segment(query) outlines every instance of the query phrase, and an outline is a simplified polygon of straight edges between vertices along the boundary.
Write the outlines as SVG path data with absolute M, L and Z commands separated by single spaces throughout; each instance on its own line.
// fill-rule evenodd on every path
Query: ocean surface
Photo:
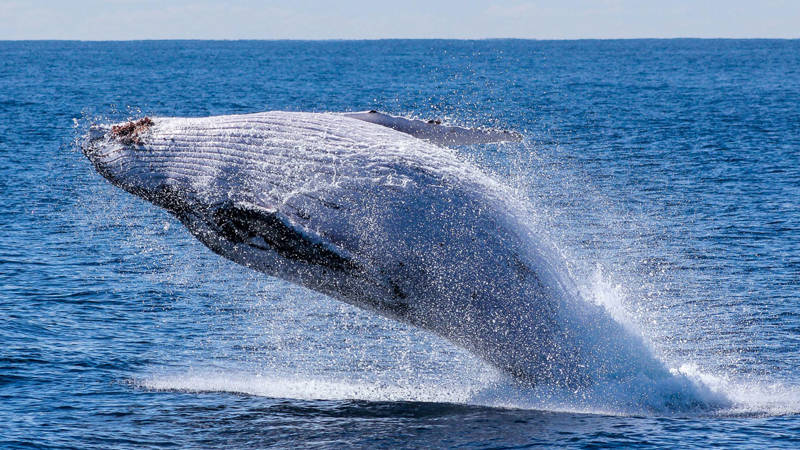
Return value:
M 0 447 L 99 448 L 148 447 L 495 447 L 677 446 L 800 447 L 800 41 L 755 40 L 489 41 L 398 41 L 264 42 L 260 41 L 0 42 Z M 554 249 L 586 301 L 599 303 L 636 333 L 669 368 L 726 400 L 717 406 L 691 408 L 636 404 L 627 393 L 651 387 L 622 385 L 591 398 L 551 396 L 546 390 L 521 388 L 477 358 L 431 334 L 358 309 L 224 260 L 199 243 L 169 214 L 108 184 L 84 158 L 78 145 L 89 126 L 143 116 L 198 116 L 265 111 L 356 111 L 369 109 L 469 126 L 494 126 L 523 132 L 523 143 L 462 146 L 457 152 L 525 197 L 535 232 Z

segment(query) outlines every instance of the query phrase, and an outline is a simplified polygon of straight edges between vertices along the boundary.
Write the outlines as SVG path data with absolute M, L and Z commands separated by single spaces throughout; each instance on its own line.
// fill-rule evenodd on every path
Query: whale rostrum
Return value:
M 252 114 L 194 118 L 149 117 L 112 126 L 95 125 L 82 149 L 99 173 L 115 185 L 170 211 L 209 249 L 237 263 L 328 295 L 334 298 L 431 331 L 470 351 L 524 382 L 579 386 L 618 372 L 632 354 L 644 351 L 636 341 L 613 338 L 626 332 L 599 307 L 584 300 L 519 213 L 522 205 L 509 189 L 446 146 L 521 140 L 519 133 L 489 129 L 471 129 L 391 116 L 375 112 L 351 113 L 268 112 Z M 665 370 L 654 360 L 651 369 L 657 377 Z

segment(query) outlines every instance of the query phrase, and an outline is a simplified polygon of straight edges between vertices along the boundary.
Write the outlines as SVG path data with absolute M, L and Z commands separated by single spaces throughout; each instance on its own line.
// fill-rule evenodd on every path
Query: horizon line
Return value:
M 800 40 L 800 36 L 796 37 L 703 37 L 684 36 L 686 37 L 599 37 L 563 38 L 533 38 L 499 37 L 461 38 L 448 38 L 432 37 L 428 38 L 410 37 L 368 38 L 143 38 L 121 39 L 84 39 L 50 38 L 4 39 L 0 39 L 0 42 L 132 42 L 155 41 L 210 41 L 225 42 L 248 41 L 281 42 L 352 42 L 375 41 L 607 41 L 638 40 L 788 40 Z

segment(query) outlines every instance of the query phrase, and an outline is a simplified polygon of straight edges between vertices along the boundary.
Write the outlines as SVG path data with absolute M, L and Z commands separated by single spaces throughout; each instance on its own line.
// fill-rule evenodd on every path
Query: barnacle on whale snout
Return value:
M 121 125 L 116 125 L 112 126 L 111 131 L 112 135 L 116 136 L 122 143 L 127 145 L 134 144 L 138 145 L 142 143 L 141 138 L 141 134 L 151 127 L 154 123 L 148 116 L 135 121 L 131 121 Z

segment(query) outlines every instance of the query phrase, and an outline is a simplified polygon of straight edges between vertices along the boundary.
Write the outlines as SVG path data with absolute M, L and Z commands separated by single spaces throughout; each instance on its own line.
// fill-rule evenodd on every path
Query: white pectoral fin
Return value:
M 344 113 L 344 116 L 384 126 L 436 144 L 445 146 L 481 144 L 500 142 L 518 142 L 522 140 L 522 135 L 517 132 L 504 130 L 460 127 L 443 125 L 438 121 L 425 121 L 393 116 L 373 111 L 362 112 Z

